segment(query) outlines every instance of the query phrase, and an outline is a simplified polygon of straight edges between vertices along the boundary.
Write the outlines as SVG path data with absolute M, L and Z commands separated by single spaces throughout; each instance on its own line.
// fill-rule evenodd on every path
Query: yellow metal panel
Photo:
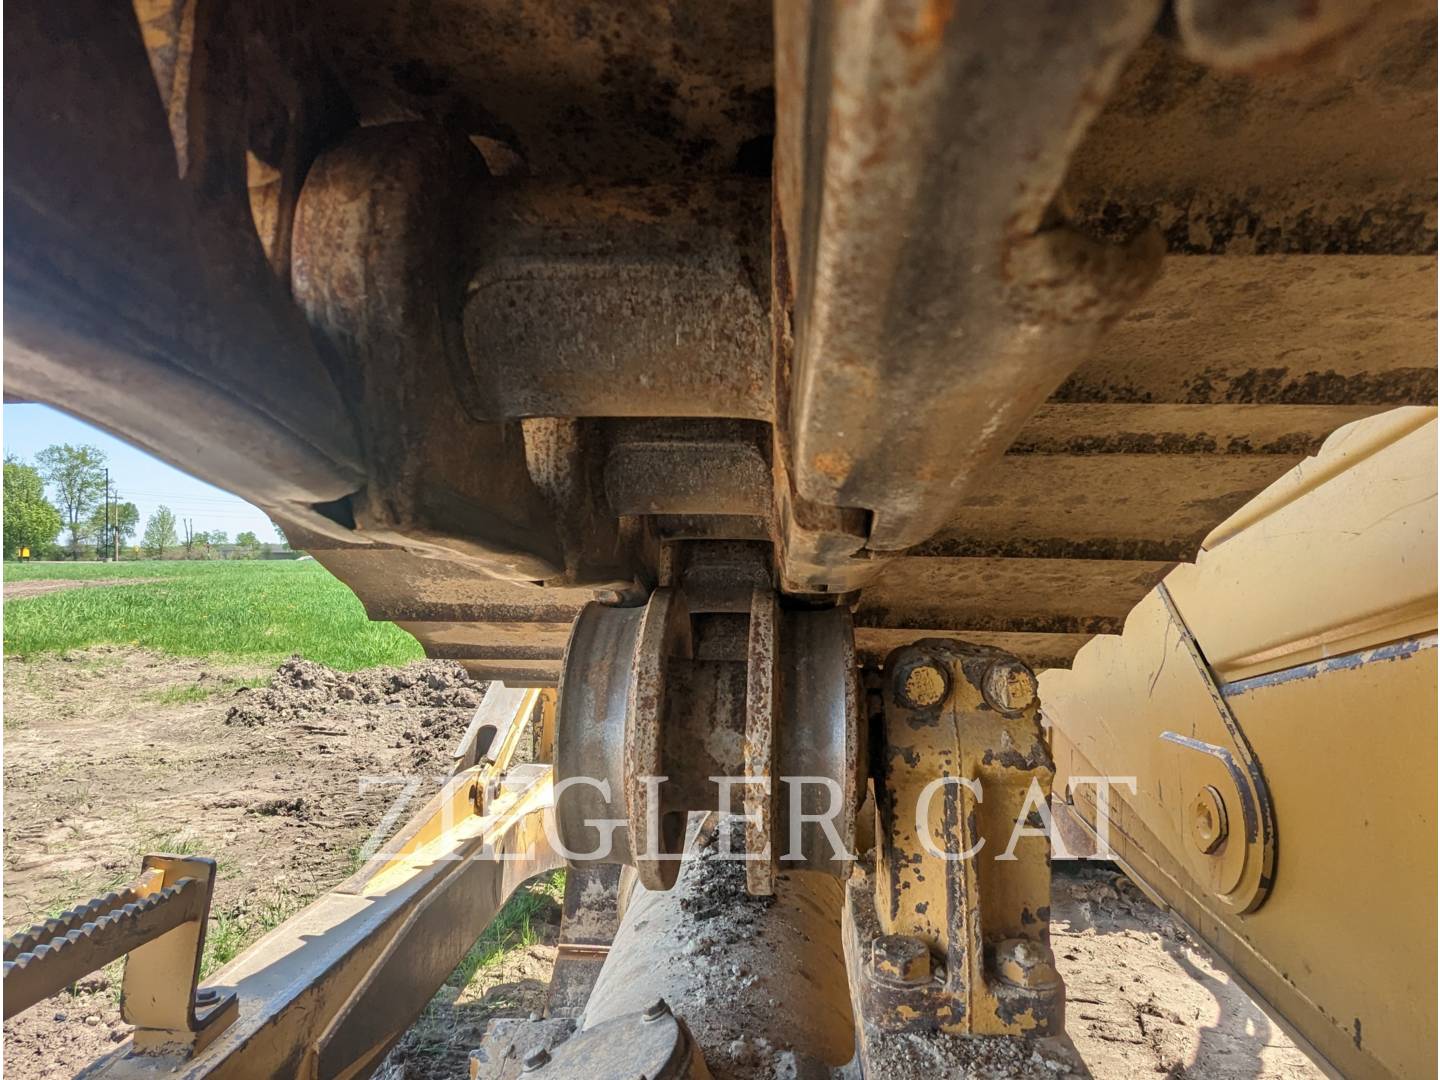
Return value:
M 1305 461 L 1258 499 L 1269 508 L 1256 519 L 1250 504 L 1231 520 L 1251 525 L 1166 577 L 1166 586 L 1221 679 L 1237 679 L 1431 631 L 1436 628 L 1436 426 L 1433 409 L 1403 409 L 1348 426 L 1333 437 L 1319 457 Z M 1336 472 L 1337 460 L 1354 466 Z M 1312 486 L 1315 474 L 1326 479 Z
M 1137 792 L 1111 788 L 1110 846 L 1132 875 L 1172 907 L 1258 995 L 1343 1074 L 1358 1078 L 1435 1076 L 1436 880 L 1436 427 L 1433 410 L 1402 410 L 1354 426 L 1219 530 L 1195 565 L 1178 568 L 1128 616 L 1123 637 L 1100 636 L 1080 650 L 1072 670 L 1044 672 L 1040 692 L 1052 730 L 1059 793 L 1074 776 L 1135 776 Z M 1240 794 L 1207 776 L 1195 759 L 1173 754 L 1162 731 L 1218 744 L 1227 709 L 1253 752 L 1274 810 L 1277 844 L 1270 890 L 1251 911 L 1226 901 L 1225 845 L 1210 851 L 1205 789 L 1213 785 L 1222 804 Z M 1088 788 L 1073 796 L 1076 816 L 1094 825 L 1097 807 Z M 1175 636 L 1186 625 L 1201 653 L 1187 656 Z
M 1394 409 L 1373 417 L 1362 418 L 1337 428 L 1325 441 L 1317 455 L 1281 477 L 1214 529 L 1201 544 L 1204 550 L 1212 550 L 1294 501 L 1306 495 L 1371 455 L 1389 446 L 1434 420 L 1436 408 L 1414 406 Z

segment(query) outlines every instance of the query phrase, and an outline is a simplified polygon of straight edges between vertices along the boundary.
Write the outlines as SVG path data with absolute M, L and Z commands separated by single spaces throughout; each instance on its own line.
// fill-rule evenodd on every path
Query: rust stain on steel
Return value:
M 916 15 L 912 29 L 897 28 L 896 34 L 905 44 L 917 48 L 933 48 L 939 44 L 954 15 L 955 0 L 926 0 Z
M 752 858 L 746 862 L 746 887 L 751 896 L 773 895 L 776 875 L 775 853 L 774 727 L 780 683 L 777 661 L 778 608 L 772 590 L 756 588 L 752 594 L 747 645 L 747 693 L 744 750 L 744 772 L 749 781 L 744 788 L 743 805 L 746 818 L 746 851 L 752 854 L 767 852 L 767 858 Z

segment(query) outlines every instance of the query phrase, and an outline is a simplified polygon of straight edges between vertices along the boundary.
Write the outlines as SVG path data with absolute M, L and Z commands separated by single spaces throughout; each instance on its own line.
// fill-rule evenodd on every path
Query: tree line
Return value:
M 268 550 L 287 548 L 283 532 L 275 525 L 278 543 L 262 542 L 252 530 L 238 533 L 232 541 L 225 530 L 193 531 L 189 522 L 180 522 L 168 507 L 158 506 L 140 530 L 140 513 L 133 502 L 124 501 L 108 479 L 106 455 L 96 447 L 61 444 L 48 447 L 36 454 L 32 465 L 13 455 L 5 456 L 3 478 L 3 556 L 11 560 L 27 548 L 32 558 L 137 558 L 143 555 L 158 559 L 177 553 L 186 558 L 258 558 Z M 65 545 L 59 543 L 62 532 L 68 537 Z

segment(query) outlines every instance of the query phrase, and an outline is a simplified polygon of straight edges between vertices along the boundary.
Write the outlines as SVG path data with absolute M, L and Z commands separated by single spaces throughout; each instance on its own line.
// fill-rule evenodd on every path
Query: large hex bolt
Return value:
M 904 707 L 915 710 L 926 709 L 940 705 L 950 694 L 950 674 L 945 666 L 923 657 L 917 657 L 901 665 L 894 673 L 894 692 L 899 703 Z
M 1038 683 L 1032 670 L 1020 660 L 1007 658 L 997 660 L 990 665 L 983 676 L 981 689 L 985 700 L 991 707 L 1006 715 L 1017 715 L 1034 704 L 1038 691 Z
M 1052 957 L 1048 949 L 1033 940 L 1021 938 L 1003 940 L 996 948 L 996 973 L 1003 982 L 1016 987 L 1033 990 L 1048 990 L 1061 986 L 1061 979 L 1054 966 Z
M 1190 823 L 1192 839 L 1202 854 L 1213 854 L 1224 841 L 1228 833 L 1227 813 L 1223 799 L 1217 789 L 1212 786 L 1206 786 L 1197 793 L 1190 805 Z
M 918 937 L 903 935 L 882 935 L 873 940 L 871 956 L 871 967 L 873 974 L 883 981 L 896 985 L 922 985 L 929 982 L 931 974 L 930 951 L 927 943 Z

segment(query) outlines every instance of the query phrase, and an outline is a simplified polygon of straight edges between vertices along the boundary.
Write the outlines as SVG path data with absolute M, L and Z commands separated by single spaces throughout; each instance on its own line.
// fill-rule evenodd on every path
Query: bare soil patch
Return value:
M 264 909 L 283 914 L 346 877 L 356 865 L 358 851 L 392 803 L 397 786 L 361 786 L 362 778 L 422 773 L 438 782 L 483 690 L 451 662 L 427 662 L 346 674 L 298 660 L 275 669 L 165 656 L 135 648 L 97 647 L 68 654 L 5 660 L 5 928 L 6 934 L 134 875 L 142 853 L 178 845 L 221 861 L 215 913 L 239 921 Z M 1119 874 L 1092 866 L 1074 872 L 1057 866 L 1053 919 L 1054 949 L 1069 990 L 1068 1031 L 1091 1074 L 1101 1080 L 1148 1076 L 1216 1080 L 1317 1078 L 1321 1075 L 1228 977 Z M 554 912 L 533 926 L 533 940 L 479 971 L 467 986 L 444 988 L 376 1074 L 386 1080 L 458 1080 L 489 1019 L 540 1011 L 554 958 Z M 70 1077 L 125 1036 L 110 978 L 103 972 L 4 1025 L 6 1074 L 19 1080 Z
M 1322 1080 L 1324 1075 L 1169 916 L 1154 906 L 1124 875 L 1103 866 L 1057 863 L 1052 892 L 1052 944 L 1067 990 L 1067 1033 L 1096 1080 L 1153 1076 L 1193 1080 Z
M 435 661 L 343 674 L 303 660 L 289 660 L 277 670 L 165 656 L 135 648 L 96 647 L 58 656 L 5 660 L 5 842 L 4 929 L 8 934 L 132 878 L 146 851 L 180 849 L 217 858 L 220 871 L 213 913 L 239 924 L 267 912 L 278 918 L 343 879 L 358 865 L 358 852 L 401 790 L 394 778 L 419 774 L 438 782 L 448 768 L 448 755 L 484 693 L 456 663 Z M 5 1072 L 16 1079 L 69 1077 L 126 1033 L 117 1013 L 118 988 L 99 972 L 74 992 L 60 995 L 5 1024 Z M 402 822 L 431 789 L 425 785 Z
M 3 600 L 8 601 L 29 598 L 67 589 L 86 587 L 104 587 L 137 584 L 141 584 L 154 579 L 146 578 L 115 578 L 98 580 L 74 579 L 55 579 L 8 581 L 3 582 Z

